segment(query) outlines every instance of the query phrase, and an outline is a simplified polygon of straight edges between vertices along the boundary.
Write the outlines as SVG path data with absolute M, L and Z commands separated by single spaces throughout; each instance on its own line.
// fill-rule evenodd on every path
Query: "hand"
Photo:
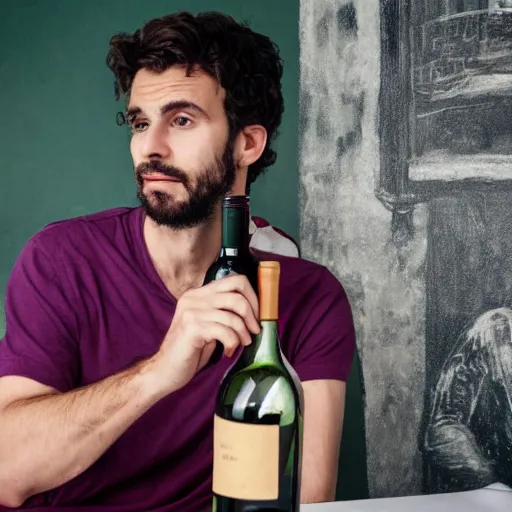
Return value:
M 165 395 L 175 391 L 188 383 L 198 371 L 204 367 L 212 355 L 217 340 L 223 344 L 225 354 L 231 357 L 240 344 L 246 346 L 251 343 L 251 333 L 257 334 L 260 330 L 258 319 L 258 299 L 247 278 L 241 275 L 233 275 L 209 283 L 199 288 L 188 290 L 178 300 L 174 317 L 160 349 L 155 358 L 159 382 Z

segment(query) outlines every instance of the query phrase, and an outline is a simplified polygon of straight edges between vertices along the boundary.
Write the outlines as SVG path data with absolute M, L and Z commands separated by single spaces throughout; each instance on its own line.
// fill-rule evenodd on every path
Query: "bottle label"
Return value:
M 279 425 L 258 425 L 242 423 L 226 420 L 215 414 L 214 422 L 213 492 L 222 496 L 244 500 L 278 500 L 279 488 Z

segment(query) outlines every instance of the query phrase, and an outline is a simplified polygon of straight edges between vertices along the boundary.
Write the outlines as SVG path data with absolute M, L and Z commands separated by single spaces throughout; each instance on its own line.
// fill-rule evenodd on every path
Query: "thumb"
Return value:
M 211 341 L 205 344 L 204 348 L 202 350 L 198 366 L 198 371 L 199 371 L 207 364 L 211 357 L 218 343 L 214 340 Z

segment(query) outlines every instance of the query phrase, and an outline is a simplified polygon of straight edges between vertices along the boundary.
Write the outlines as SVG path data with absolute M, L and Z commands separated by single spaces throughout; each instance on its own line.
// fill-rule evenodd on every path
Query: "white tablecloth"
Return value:
M 374 499 L 317 504 L 301 505 L 301 512 L 512 512 L 512 492 L 507 488 L 497 483 L 483 489 L 458 493 L 427 495 L 408 497 Z

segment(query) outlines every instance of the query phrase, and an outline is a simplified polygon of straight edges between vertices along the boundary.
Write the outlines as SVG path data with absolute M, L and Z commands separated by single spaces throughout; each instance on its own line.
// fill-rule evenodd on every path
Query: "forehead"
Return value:
M 199 69 L 194 70 L 188 77 L 184 66 L 173 66 L 162 72 L 154 72 L 147 69 L 142 69 L 137 72 L 133 81 L 130 94 L 129 107 L 136 106 L 146 111 L 156 109 L 160 106 L 171 101 L 189 101 L 198 105 L 209 113 L 213 114 L 217 111 L 224 111 L 224 105 L 225 91 L 212 76 Z

